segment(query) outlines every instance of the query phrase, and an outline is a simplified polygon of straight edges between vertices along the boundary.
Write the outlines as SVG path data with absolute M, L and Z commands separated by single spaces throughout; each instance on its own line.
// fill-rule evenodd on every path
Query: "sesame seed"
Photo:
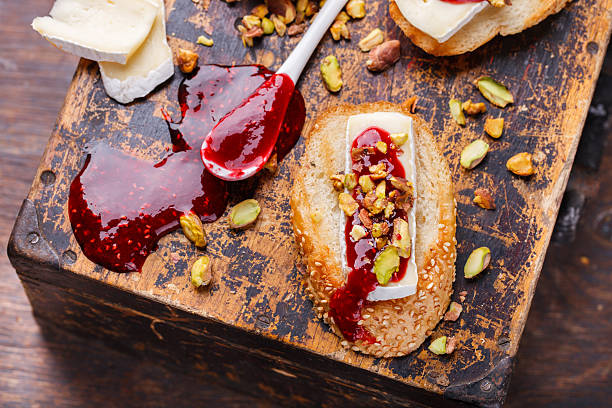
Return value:
M 357 352 L 361 350 L 356 346 L 354 346 L 353 345 L 352 350 Z
M 361 317 L 364 319 L 369 319 L 371 316 L 372 315 L 366 314 Z
M 431 289 L 434 283 L 432 282 L 430 282 L 427 286 L 426 288 L 429 289 Z
M 315 260 L 314 265 L 318 267 L 322 266 L 322 263 L 321 263 L 317 261 L 316 262 Z

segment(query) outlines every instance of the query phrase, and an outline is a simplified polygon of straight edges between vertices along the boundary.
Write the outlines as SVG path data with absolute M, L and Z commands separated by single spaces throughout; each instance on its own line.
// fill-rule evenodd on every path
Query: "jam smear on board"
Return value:
M 389 243 L 377 250 L 375 239 L 370 232 L 364 237 L 355 242 L 349 233 L 355 225 L 365 226 L 358 215 L 363 208 L 363 201 L 365 194 L 358 185 L 352 192 L 353 198 L 360 204 L 358 209 L 352 216 L 347 218 L 345 226 L 345 240 L 347 264 L 349 271 L 345 285 L 336 291 L 330 300 L 330 314 L 346 339 L 353 342 L 357 340 L 361 340 L 367 343 L 373 343 L 377 340 L 363 326 L 358 324 L 362 317 L 362 309 L 366 305 L 368 294 L 378 286 L 378 281 L 373 271 L 374 259 Z M 405 178 L 405 171 L 387 131 L 376 127 L 370 127 L 356 137 L 350 149 L 370 147 L 370 152 L 352 160 L 352 170 L 358 180 L 360 176 L 371 174 L 368 167 L 384 163 L 388 172 L 386 180 L 392 176 Z M 382 213 L 377 215 L 370 215 L 372 222 L 388 224 L 389 231 L 393 231 L 393 221 L 397 218 L 406 219 L 406 213 L 403 209 L 397 208 L 386 219 Z M 392 275 L 391 282 L 396 282 L 402 279 L 405 275 L 408 262 L 408 258 L 401 258 L 398 270 Z M 378 141 L 384 142 L 389 146 L 385 154 L 374 147 Z M 394 188 L 386 181 L 387 195 Z
M 272 72 L 261 66 L 237 66 L 229 67 L 209 65 L 200 67 L 196 74 L 181 83 L 178 94 L 182 120 L 176 123 L 170 122 L 167 113 L 163 112 L 168 122 L 172 149 L 156 163 L 135 157 L 100 142 L 89 150 L 84 166 L 71 184 L 68 205 L 69 217 L 76 239 L 86 256 L 94 262 L 116 272 L 140 271 L 148 255 L 156 250 L 158 240 L 164 235 L 178 228 L 180 215 L 191 210 L 205 222 L 215 221 L 223 214 L 228 200 L 227 183 L 213 176 L 205 169 L 200 156 L 200 146 L 204 138 L 218 121 L 251 94 L 271 76 Z M 278 160 L 282 159 L 298 141 L 305 118 L 305 104 L 301 95 L 296 89 L 292 95 L 275 149 Z
M 239 106 L 234 109 L 217 123 L 206 138 L 201 150 L 203 160 L 208 170 L 219 177 L 230 181 L 249 177 L 255 169 L 261 169 L 273 150 L 288 106 L 293 94 L 294 86 L 293 82 L 287 74 L 275 74 L 261 86 Z

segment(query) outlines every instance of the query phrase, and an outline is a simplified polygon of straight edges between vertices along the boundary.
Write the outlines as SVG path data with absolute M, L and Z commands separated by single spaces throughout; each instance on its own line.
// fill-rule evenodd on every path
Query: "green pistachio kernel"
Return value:
M 469 256 L 464 267 L 464 274 L 465 278 L 471 278 L 476 276 L 486 269 L 490 262 L 491 256 L 490 249 L 486 247 L 480 247 L 472 252 Z
M 461 166 L 467 169 L 472 169 L 478 165 L 484 158 L 488 152 L 489 146 L 487 143 L 481 140 L 476 140 L 468 145 L 464 148 L 461 154 L 460 162 Z
M 373 271 L 376 275 L 379 284 L 386 285 L 389 281 L 394 273 L 398 270 L 400 262 L 400 258 L 396 247 L 392 246 L 388 246 L 375 258 Z

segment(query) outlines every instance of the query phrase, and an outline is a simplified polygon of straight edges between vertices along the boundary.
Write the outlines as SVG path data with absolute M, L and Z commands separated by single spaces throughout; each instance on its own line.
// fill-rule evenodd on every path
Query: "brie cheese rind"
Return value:
M 378 127 L 390 133 L 408 133 L 409 136 L 407 142 L 403 144 L 398 152 L 398 159 L 403 166 L 406 174 L 406 179 L 413 184 L 416 196 L 416 161 L 412 118 L 397 112 L 376 112 L 351 116 L 347 121 L 345 170 L 346 174 L 352 171 L 352 163 L 350 153 L 351 146 L 355 138 L 368 128 L 373 127 Z M 416 218 L 414 206 L 408 214 L 408 221 L 411 238 L 411 256 L 408 260 L 406 274 L 399 282 L 390 282 L 386 285 L 379 285 L 368 295 L 367 300 L 372 301 L 379 301 L 406 297 L 415 294 L 418 280 L 417 266 L 415 260 Z M 341 257 L 343 270 L 348 274 L 349 270 L 347 263 L 344 230 L 344 223 L 340 231 L 342 251 Z M 344 214 L 340 210 L 340 214 L 344 219 Z
M 152 28 L 146 40 L 130 58 L 127 64 L 121 64 L 113 62 L 99 62 L 100 71 L 106 93 L 112 98 L 121 103 L 128 103 L 139 97 L 144 97 L 174 74 L 174 68 L 171 49 L 168 45 L 166 37 L 165 14 L 163 0 L 156 0 L 160 6 Z
M 440 0 L 394 0 L 402 14 L 408 22 L 421 31 L 434 38 L 440 43 L 445 42 L 455 34 L 475 16 L 489 5 L 487 1 L 460 3 L 452 3 Z
M 126 63 L 131 55 L 137 50 L 147 37 L 152 27 L 160 5 L 152 0 L 56 0 L 48 16 L 35 18 L 32 23 L 32 27 L 46 39 L 62 50 L 81 57 L 97 61 L 108 61 L 122 63 Z

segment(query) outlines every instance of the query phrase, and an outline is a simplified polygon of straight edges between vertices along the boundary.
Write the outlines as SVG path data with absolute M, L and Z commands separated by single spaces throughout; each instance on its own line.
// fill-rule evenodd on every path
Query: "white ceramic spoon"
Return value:
M 294 88 L 304 68 L 321 39 L 348 0 L 327 0 L 309 28 L 293 51 L 277 72 L 273 75 L 237 107 L 220 120 L 205 138 L 201 148 L 201 155 L 203 163 L 212 174 L 224 180 L 235 181 L 250 177 L 262 169 L 272 153 Z

